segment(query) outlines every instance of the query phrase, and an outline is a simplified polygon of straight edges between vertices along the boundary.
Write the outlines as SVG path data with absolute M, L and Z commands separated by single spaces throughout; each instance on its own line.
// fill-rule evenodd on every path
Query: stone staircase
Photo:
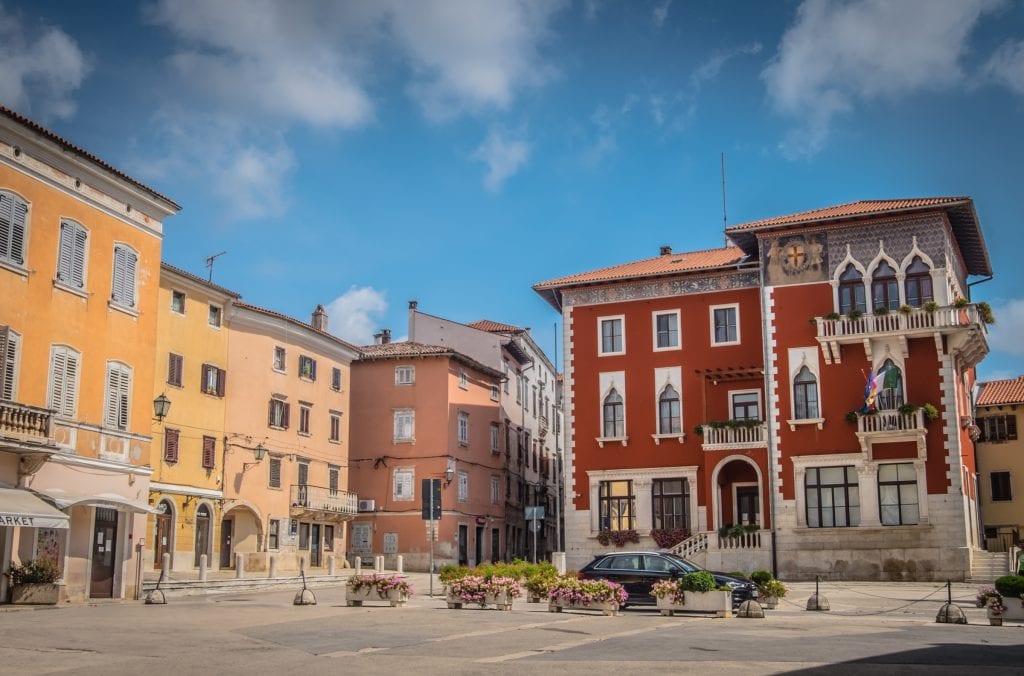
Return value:
M 966 582 L 980 584 L 991 584 L 997 578 L 1009 574 L 1009 558 L 1007 552 L 990 552 L 982 550 L 975 550 L 972 556 L 970 576 Z

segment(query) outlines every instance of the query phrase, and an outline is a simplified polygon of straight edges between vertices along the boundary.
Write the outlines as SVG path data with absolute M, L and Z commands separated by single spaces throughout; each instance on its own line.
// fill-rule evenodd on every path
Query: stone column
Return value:
M 867 464 L 857 468 L 858 475 L 860 508 L 860 526 L 869 527 L 880 527 L 878 484 L 877 475 L 877 465 Z
M 926 464 L 925 460 L 915 460 L 913 464 L 916 472 L 919 516 L 919 524 L 925 524 L 929 522 L 928 498 L 926 468 Z
M 652 487 L 652 480 L 648 477 L 636 478 L 633 481 L 635 529 L 639 531 L 649 532 L 652 526 L 653 519 L 651 493 Z

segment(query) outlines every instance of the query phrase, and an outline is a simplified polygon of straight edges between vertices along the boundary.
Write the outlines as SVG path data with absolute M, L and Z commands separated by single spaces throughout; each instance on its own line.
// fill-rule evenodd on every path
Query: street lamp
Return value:
M 446 486 L 450 484 L 453 480 L 455 476 L 455 463 L 453 460 L 449 460 L 445 472 L 445 476 Z
M 243 463 L 242 472 L 244 473 L 250 467 L 259 464 L 266 455 L 266 450 L 262 443 L 258 443 L 256 447 L 252 450 L 254 451 L 255 462 Z
M 168 415 L 171 402 L 163 392 L 157 398 L 153 400 L 154 415 L 156 420 L 160 422 Z

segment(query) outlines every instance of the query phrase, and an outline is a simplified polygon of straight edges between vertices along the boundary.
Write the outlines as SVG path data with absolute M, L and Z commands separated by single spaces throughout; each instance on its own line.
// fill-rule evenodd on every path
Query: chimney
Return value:
M 315 309 L 312 315 L 311 325 L 316 331 L 327 332 L 328 320 L 328 316 L 322 304 L 318 304 Z
M 665 245 L 660 247 L 660 255 L 664 256 L 667 255 L 671 255 L 672 253 L 672 247 L 667 245 Z
M 374 334 L 375 344 L 383 345 L 391 343 L 391 330 L 387 328 L 382 328 L 378 333 Z
M 408 302 L 409 309 L 408 310 L 407 330 L 408 342 L 416 342 L 416 318 L 418 303 L 415 299 Z

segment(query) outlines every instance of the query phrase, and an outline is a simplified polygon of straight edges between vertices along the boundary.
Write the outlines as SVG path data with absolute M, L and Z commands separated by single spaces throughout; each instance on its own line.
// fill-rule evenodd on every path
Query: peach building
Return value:
M 73 144 L 10 110 L 0 107 L 0 344 L 0 567 L 5 573 L 10 563 L 45 558 L 58 567 L 64 596 L 71 600 L 132 597 L 136 590 L 136 557 L 143 546 L 149 489 L 151 444 L 156 427 L 153 418 L 154 347 L 157 330 L 157 302 L 163 219 L 177 212 L 180 206 Z M 6 577 L 0 575 L 0 599 L 6 599 Z
M 440 478 L 442 515 L 438 523 L 434 554 L 435 565 L 454 563 L 471 565 L 503 558 L 506 526 L 504 500 L 507 489 L 500 421 L 499 388 L 502 374 L 448 347 L 410 342 L 389 342 L 385 331 L 382 344 L 362 347 L 363 357 L 353 364 L 353 389 L 360 394 L 353 402 L 352 443 L 352 483 L 360 493 L 360 512 L 352 525 L 350 552 L 353 556 L 383 555 L 392 561 L 400 553 L 408 570 L 428 570 L 431 546 L 422 510 L 422 480 Z
M 327 314 L 318 305 L 309 324 L 273 311 L 236 301 L 228 309 L 228 352 L 224 462 L 222 521 L 219 527 L 222 561 L 224 556 L 226 521 L 230 520 L 230 553 L 244 555 L 246 570 L 265 570 L 273 556 L 278 570 L 298 570 L 301 559 L 312 568 L 327 566 L 329 556 L 342 556 L 345 550 L 345 524 L 355 516 L 358 497 L 349 491 L 349 446 L 350 366 L 359 355 L 357 348 L 327 332 Z

